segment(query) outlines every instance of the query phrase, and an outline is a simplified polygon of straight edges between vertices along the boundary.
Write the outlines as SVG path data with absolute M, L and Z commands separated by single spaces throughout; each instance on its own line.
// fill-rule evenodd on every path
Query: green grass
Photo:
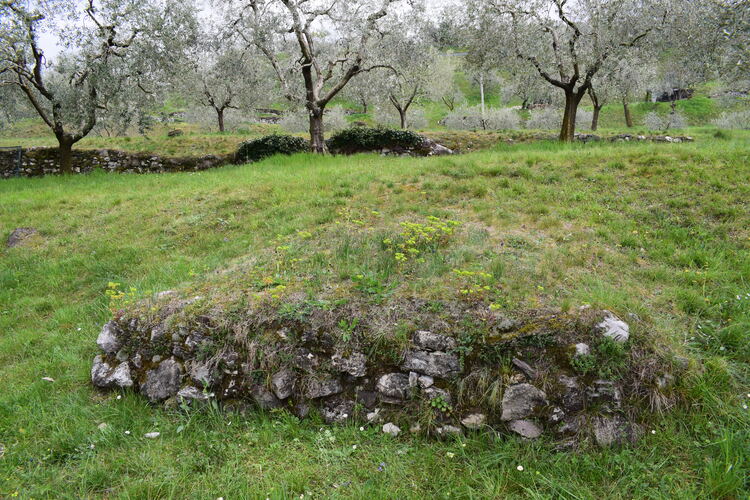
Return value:
M 747 498 L 750 455 L 749 373 L 750 289 L 750 140 L 748 133 L 733 132 L 731 140 L 708 140 L 709 132 L 695 144 L 500 145 L 491 150 L 458 157 L 419 159 L 370 156 L 328 158 L 303 155 L 191 174 L 82 176 L 0 181 L 0 239 L 17 226 L 34 226 L 43 234 L 32 246 L 3 250 L 0 267 L 0 497 L 129 498 L 325 498 Z M 350 236 L 392 230 L 403 220 L 419 221 L 430 215 L 459 220 L 462 228 L 440 258 L 426 261 L 405 289 L 416 295 L 459 293 L 457 281 L 446 279 L 453 268 L 487 271 L 500 283 L 504 307 L 576 307 L 584 302 L 622 314 L 635 313 L 648 328 L 635 329 L 633 341 L 672 350 L 692 360 L 691 376 L 678 387 L 690 402 L 663 416 L 651 416 L 651 428 L 637 445 L 616 450 L 556 453 L 548 440 L 530 443 L 506 435 L 478 434 L 443 442 L 415 437 L 389 438 L 373 428 L 352 425 L 325 429 L 317 419 L 300 422 L 285 414 L 245 415 L 180 411 L 149 407 L 139 395 L 94 392 L 88 378 L 98 330 L 108 317 L 106 286 L 112 280 L 143 291 L 172 289 L 210 277 L 212 272 L 275 248 L 280 240 L 293 240 L 302 257 L 328 251 L 326 271 L 342 277 L 363 271 L 356 253 L 348 252 Z M 300 233 L 335 235 L 308 251 Z M 161 431 L 158 440 L 143 439 L 144 432 Z

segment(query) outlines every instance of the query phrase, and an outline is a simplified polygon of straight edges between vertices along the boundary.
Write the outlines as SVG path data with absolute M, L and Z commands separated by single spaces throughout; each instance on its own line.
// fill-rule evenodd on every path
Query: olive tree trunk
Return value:
M 323 108 L 317 107 L 309 112 L 309 126 L 311 151 L 316 153 L 327 154 L 327 148 L 325 143 L 323 118 L 324 112 Z
M 565 89 L 565 107 L 562 125 L 559 140 L 565 142 L 572 142 L 575 137 L 576 122 L 577 110 L 581 100 L 587 89 L 585 88 L 576 92 L 571 89 Z

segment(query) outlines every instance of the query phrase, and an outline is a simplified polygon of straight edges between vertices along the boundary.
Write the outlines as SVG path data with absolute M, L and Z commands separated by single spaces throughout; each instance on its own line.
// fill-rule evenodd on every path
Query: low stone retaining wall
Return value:
M 291 319 L 259 304 L 227 318 L 221 308 L 202 297 L 184 298 L 171 291 L 161 293 L 128 312 L 120 311 L 102 330 L 96 342 L 101 350 L 92 364 L 91 379 L 96 388 L 136 390 L 153 403 L 180 406 L 216 400 L 226 408 L 238 410 L 284 408 L 301 418 L 316 410 L 328 424 L 356 421 L 381 426 L 384 433 L 398 435 L 402 430 L 443 436 L 488 429 L 534 439 L 545 434 L 564 449 L 589 440 L 603 447 L 633 441 L 641 432 L 642 403 L 654 389 L 666 402 L 675 379 L 668 365 L 646 352 L 626 353 L 630 326 L 610 312 L 582 308 L 574 314 L 532 312 L 521 315 L 523 319 L 511 319 L 490 311 L 486 306 L 467 307 L 454 303 L 441 303 L 435 314 L 435 303 L 416 300 L 377 305 L 352 303 L 333 309 L 315 309 Z M 406 338 L 394 335 L 384 345 L 373 332 L 386 316 L 388 325 L 401 324 L 408 316 L 416 330 Z M 339 325 L 355 311 L 362 320 L 347 334 L 342 336 Z M 288 302 L 286 310 L 303 311 L 303 302 Z M 484 335 L 475 338 L 468 325 L 478 324 Z M 623 356 L 615 360 L 602 346 Z
M 196 171 L 204 170 L 229 164 L 233 162 L 233 155 L 171 158 L 139 153 L 131 153 L 115 150 L 73 150 L 73 173 L 87 173 L 97 169 L 105 170 L 110 172 L 131 173 L 154 173 Z M 18 167 L 16 151 L 0 151 L 0 178 L 8 178 L 18 175 L 28 177 L 33 177 L 60 173 L 59 157 L 57 148 L 30 148 L 23 150 L 20 168 Z

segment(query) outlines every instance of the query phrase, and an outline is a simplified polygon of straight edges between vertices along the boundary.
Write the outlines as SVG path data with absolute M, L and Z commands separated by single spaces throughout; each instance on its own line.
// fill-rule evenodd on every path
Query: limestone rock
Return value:
M 478 414 L 472 414 L 467 416 L 461 420 L 462 425 L 468 429 L 473 430 L 477 430 L 483 427 L 486 423 L 487 419 L 486 415 L 477 413 Z
M 590 353 L 590 348 L 588 344 L 583 343 L 579 343 L 575 345 L 575 356 L 582 356 L 589 355 Z
M 534 378 L 536 374 L 535 370 L 527 363 L 519 359 L 514 357 L 512 360 L 512 364 L 526 376 L 530 379 Z
M 268 410 L 281 407 L 283 403 L 271 391 L 264 386 L 259 384 L 251 386 L 250 392 L 255 403 L 263 410 Z
M 37 229 L 30 227 L 20 227 L 13 230 L 9 236 L 7 240 L 7 247 L 11 248 L 23 245 L 29 240 L 35 236 L 39 234 Z
M 610 338 L 615 341 L 621 343 L 625 343 L 629 338 L 629 325 L 610 312 L 605 310 L 606 314 L 602 322 L 597 325 L 597 327 L 602 333 L 606 337 Z
M 129 364 L 126 362 L 121 363 L 114 368 L 108 363 L 102 355 L 97 355 L 94 360 L 92 367 L 91 374 L 92 383 L 96 386 L 102 388 L 107 388 L 120 387 L 124 388 L 133 386 L 133 381 L 131 376 Z
M 530 420 L 523 419 L 519 420 L 513 420 L 508 425 L 510 430 L 527 439 L 535 439 L 541 436 L 542 430 L 537 424 Z
M 306 392 L 306 397 L 310 399 L 316 399 L 340 393 L 343 391 L 343 387 L 339 379 L 329 378 L 321 380 L 313 379 L 308 382 L 308 386 Z
M 177 398 L 178 402 L 183 402 L 190 403 L 194 401 L 203 402 L 209 400 L 210 396 L 209 394 L 193 386 L 188 386 L 179 390 L 177 394 Z
M 382 426 L 382 432 L 390 435 L 394 437 L 398 436 L 400 434 L 401 430 L 399 427 L 394 424 L 390 422 L 387 423 Z
M 119 327 L 112 321 L 108 321 L 103 327 L 97 339 L 97 344 L 101 350 L 108 354 L 114 354 L 118 352 L 122 346 L 122 342 L 119 337 L 120 333 Z
M 292 395 L 296 384 L 296 375 L 292 370 L 286 369 L 282 369 L 271 376 L 271 383 L 272 389 L 276 397 L 281 400 L 286 399 Z
M 589 403 L 601 405 L 606 410 L 617 410 L 621 408 L 622 396 L 620 389 L 614 382 L 606 380 L 595 380 L 593 384 L 586 389 L 586 395 Z
M 366 418 L 367 422 L 370 423 L 376 423 L 380 421 L 381 415 L 381 411 L 378 407 L 378 409 L 376 409 L 372 412 L 367 413 Z
M 218 382 L 219 376 L 218 370 L 205 363 L 194 362 L 189 365 L 189 375 L 193 382 L 202 387 L 212 387 Z
M 441 398 L 446 404 L 451 405 L 452 403 L 452 399 L 450 393 L 446 390 L 434 386 L 428 388 L 424 390 L 424 394 L 427 396 L 430 401 L 436 398 Z
M 362 405 L 366 408 L 370 409 L 374 408 L 377 403 L 377 392 L 372 391 L 358 390 L 356 394 L 356 401 Z
M 303 402 L 297 402 L 292 409 L 293 414 L 300 419 L 304 419 L 308 416 L 310 411 L 310 407 L 307 403 Z
M 392 373 L 381 376 L 377 383 L 377 389 L 381 396 L 381 399 L 386 402 L 400 402 L 409 398 L 410 394 L 409 376 L 402 373 Z
M 428 375 L 418 376 L 418 383 L 421 388 L 425 389 L 430 387 L 434 384 L 434 380 L 433 377 L 427 376 Z
M 404 360 L 400 368 L 406 371 L 413 371 L 434 377 L 444 378 L 448 378 L 459 373 L 461 371 L 458 355 L 441 352 L 431 352 L 416 350 L 407 350 L 404 356 Z
M 558 380 L 562 387 L 562 404 L 565 411 L 570 412 L 580 411 L 584 405 L 584 394 L 578 382 L 577 378 L 561 375 Z
M 621 417 L 617 416 L 615 417 L 599 417 L 594 419 L 593 426 L 594 437 L 598 445 L 602 447 L 608 447 L 616 445 L 620 445 L 637 440 L 639 432 L 637 427 L 632 425 Z
M 461 429 L 455 426 L 451 425 L 445 425 L 435 429 L 436 435 L 442 437 L 453 436 L 457 436 L 463 433 Z
M 366 358 L 364 354 L 359 352 L 355 352 L 346 357 L 345 357 L 340 354 L 335 354 L 332 358 L 332 364 L 335 369 L 341 372 L 349 373 L 351 375 L 355 377 L 364 377 L 366 374 Z
M 507 421 L 523 419 L 529 416 L 537 409 L 547 404 L 546 394 L 542 391 L 530 384 L 524 383 L 508 387 L 505 391 L 502 402 L 502 413 L 501 420 Z
M 321 410 L 321 413 L 325 421 L 330 424 L 333 423 L 343 423 L 353 417 L 355 402 L 347 399 L 334 398 L 326 403 Z
M 427 331 L 418 331 L 414 334 L 413 341 L 416 346 L 427 351 L 448 351 L 456 348 L 457 344 L 456 339 Z
M 150 401 L 155 402 L 161 401 L 173 396 L 178 392 L 183 374 L 182 366 L 178 362 L 173 359 L 167 359 L 160 363 L 157 368 L 150 370 L 146 373 L 146 381 L 141 387 L 141 391 Z

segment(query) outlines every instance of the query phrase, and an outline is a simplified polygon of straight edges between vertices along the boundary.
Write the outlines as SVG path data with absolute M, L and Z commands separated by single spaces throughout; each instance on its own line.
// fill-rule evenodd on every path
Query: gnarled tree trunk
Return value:
M 327 148 L 325 143 L 323 118 L 324 110 L 323 108 L 316 107 L 309 111 L 309 117 L 310 144 L 312 152 L 324 154 L 327 153 Z
M 631 111 L 627 99 L 623 99 L 623 107 L 626 124 L 627 128 L 631 128 L 634 126 Z
M 565 90 L 565 108 L 559 140 L 565 142 L 572 142 L 575 137 L 576 119 L 578 106 L 588 88 L 583 88 L 576 92 L 569 88 Z
M 64 135 L 56 136 L 59 144 L 58 151 L 60 166 L 60 172 L 63 174 L 70 174 L 73 172 L 72 163 L 72 147 L 75 142 L 73 138 L 66 134 Z
M 588 92 L 594 108 L 592 119 L 591 128 L 592 131 L 596 131 L 598 127 L 598 124 L 600 112 L 603 106 L 600 102 L 593 86 L 589 88 Z
M 225 125 L 224 108 L 215 108 L 217 113 L 217 117 L 219 132 L 221 133 L 225 132 Z
M 593 131 L 597 131 L 600 112 L 603 106 L 601 105 L 595 105 L 594 108 L 592 120 L 591 129 Z

